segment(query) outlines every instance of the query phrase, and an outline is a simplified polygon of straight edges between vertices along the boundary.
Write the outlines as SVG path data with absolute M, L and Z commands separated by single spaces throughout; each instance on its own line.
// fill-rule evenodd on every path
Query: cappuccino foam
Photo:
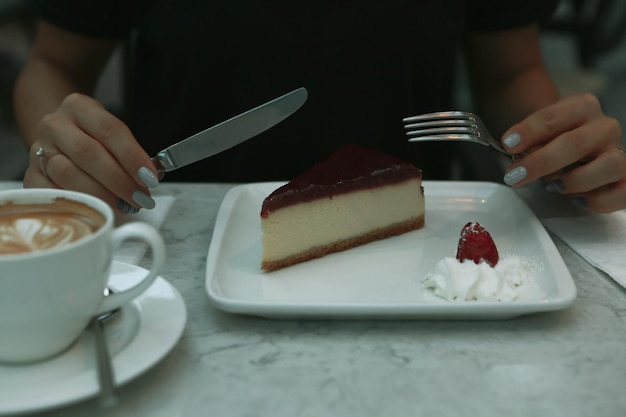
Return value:
M 20 254 L 40 251 L 63 246 L 81 239 L 97 231 L 106 221 L 105 216 L 98 211 L 84 204 L 70 200 L 59 198 L 52 203 L 32 204 L 18 204 L 11 202 L 0 205 L 0 254 Z

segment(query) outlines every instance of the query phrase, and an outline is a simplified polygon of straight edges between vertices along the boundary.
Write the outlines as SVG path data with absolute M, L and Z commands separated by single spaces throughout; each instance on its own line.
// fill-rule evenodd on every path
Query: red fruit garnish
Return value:
M 495 267 L 499 259 L 497 249 L 493 240 L 489 232 L 477 222 L 469 222 L 462 229 L 458 245 L 456 259 L 461 262 L 466 259 L 473 260 L 477 265 L 482 260 L 488 263 L 491 267 Z

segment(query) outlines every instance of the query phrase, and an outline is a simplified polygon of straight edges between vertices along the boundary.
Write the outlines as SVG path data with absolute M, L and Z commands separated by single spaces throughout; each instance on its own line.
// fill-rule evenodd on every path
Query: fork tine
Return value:
M 465 134 L 469 135 L 476 136 L 477 132 L 476 132 L 475 128 L 469 127 L 445 127 L 427 128 L 405 132 L 407 136 L 415 137 L 432 136 L 461 134 Z
M 448 119 L 442 120 L 431 120 L 405 124 L 405 129 L 418 129 L 436 127 L 451 127 L 455 126 L 477 128 L 476 124 L 470 120 Z
M 489 144 L 483 142 L 478 139 L 475 135 L 467 134 L 450 134 L 446 135 L 434 135 L 428 136 L 412 137 L 407 140 L 410 142 L 439 141 L 469 141 L 481 144 L 485 146 L 489 146 Z
M 406 123 L 409 122 L 420 122 L 430 120 L 460 119 L 468 120 L 472 120 L 475 116 L 471 113 L 462 111 L 445 111 L 441 112 L 437 112 L 417 115 L 415 116 L 405 117 L 402 121 Z

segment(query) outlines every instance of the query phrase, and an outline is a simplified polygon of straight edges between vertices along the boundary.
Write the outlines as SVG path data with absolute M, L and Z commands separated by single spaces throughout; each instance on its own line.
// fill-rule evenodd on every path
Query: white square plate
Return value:
M 261 270 L 261 235 L 260 212 L 263 199 L 283 183 L 255 183 L 236 186 L 227 193 L 219 210 L 207 259 L 206 288 L 209 298 L 216 307 L 225 311 L 275 318 L 428 319 L 504 319 L 530 313 L 563 309 L 571 305 L 576 297 L 576 288 L 570 273 L 549 235 L 527 205 L 508 187 L 496 183 L 469 182 L 425 181 L 426 217 L 424 228 L 395 237 L 375 242 L 269 273 Z M 461 228 L 469 221 L 478 221 L 490 232 L 498 248 L 501 258 L 510 254 L 529 258 L 536 267 L 535 283 L 523 288 L 517 299 L 509 302 L 447 301 L 437 298 L 423 285 L 422 280 L 442 257 L 455 256 Z

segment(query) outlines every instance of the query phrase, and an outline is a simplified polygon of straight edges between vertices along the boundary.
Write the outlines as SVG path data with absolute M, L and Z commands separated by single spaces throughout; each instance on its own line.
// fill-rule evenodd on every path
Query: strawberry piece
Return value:
M 476 222 L 468 222 L 462 229 L 457 251 L 456 259 L 461 262 L 467 258 L 477 264 L 482 260 L 488 263 L 491 267 L 495 267 L 499 259 L 498 252 L 494 242 L 491 236 L 483 226 Z

